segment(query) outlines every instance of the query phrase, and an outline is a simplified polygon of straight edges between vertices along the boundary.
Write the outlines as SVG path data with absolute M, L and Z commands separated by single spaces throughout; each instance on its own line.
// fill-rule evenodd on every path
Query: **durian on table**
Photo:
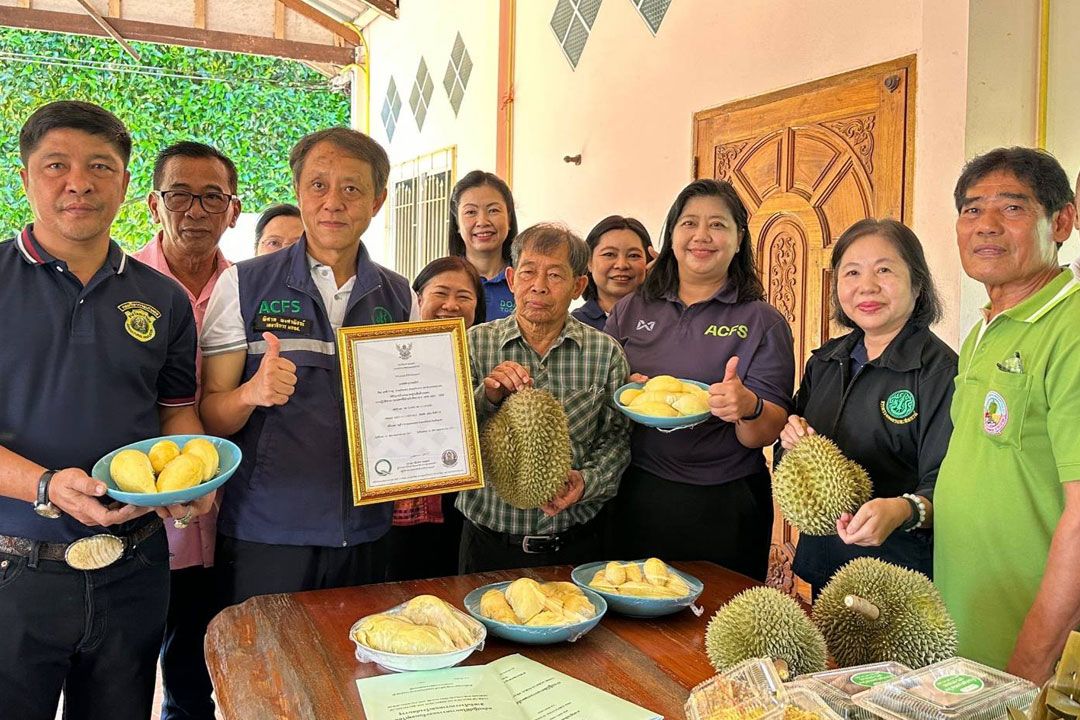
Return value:
M 865 470 L 861 466 L 847 458 L 831 440 L 819 434 L 805 436 L 790 450 L 786 451 L 774 471 L 772 483 L 773 494 L 786 520 L 807 535 L 824 536 L 836 534 L 836 522 L 843 513 L 854 513 L 861 505 L 870 500 L 872 492 L 871 482 Z
M 485 475 L 499 497 L 512 506 L 521 509 L 535 509 L 547 504 L 565 487 L 572 457 L 567 417 L 561 403 L 548 391 L 526 387 L 508 396 L 499 409 L 487 422 L 480 435 L 480 446 Z
M 575 624 L 596 616 L 596 608 L 575 584 L 567 582 L 552 582 L 540 583 L 530 578 L 519 578 L 508 585 L 504 590 L 492 589 L 484 593 L 480 601 L 480 615 L 508 624 L 534 626 L 549 626 Z
M 140 493 L 172 492 L 193 487 L 213 478 L 218 473 L 220 460 L 216 447 L 206 438 L 193 438 L 184 444 L 183 450 L 172 440 L 167 439 L 159 441 L 152 446 L 147 454 L 135 449 L 123 449 L 112 458 L 109 468 L 110 476 L 120 490 L 127 492 Z
M 361 644 L 378 651 L 400 654 L 415 655 L 441 654 L 467 648 L 479 642 L 480 634 L 473 621 L 439 598 L 431 595 L 420 595 L 409 600 L 399 611 L 375 614 L 363 618 L 353 630 L 353 638 Z
M 825 638 L 830 653 L 840 667 L 895 660 L 914 669 L 955 656 L 957 641 L 956 627 L 937 589 L 925 575 L 875 558 L 863 557 L 851 561 L 840 568 L 822 590 L 813 607 L 813 618 Z
M 723 672 L 748 659 L 763 657 L 782 661 L 786 667 L 782 677 L 823 671 L 826 666 L 826 643 L 822 634 L 794 599 L 773 588 L 757 587 L 741 592 L 718 610 L 708 624 L 705 636 L 706 653 L 711 663 L 718 672 Z
M 649 379 L 641 389 L 629 388 L 623 391 L 617 399 L 619 403 L 638 414 L 656 417 L 674 417 L 695 415 L 709 412 L 707 391 L 691 383 L 685 383 L 669 375 L 659 375 Z
M 608 562 L 605 567 L 597 571 L 589 582 L 591 588 L 604 592 L 638 597 L 671 599 L 684 597 L 690 594 L 690 588 L 680 575 L 673 571 L 659 558 L 650 558 L 643 563 L 620 563 L 616 561 Z

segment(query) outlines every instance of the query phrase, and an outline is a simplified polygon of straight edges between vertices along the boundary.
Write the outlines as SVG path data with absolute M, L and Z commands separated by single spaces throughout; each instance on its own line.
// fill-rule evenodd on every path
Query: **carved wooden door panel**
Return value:
M 790 323 L 794 336 L 797 372 L 796 387 L 808 354 L 834 334 L 830 324 L 830 288 L 829 265 L 832 243 L 854 222 L 865 217 L 893 217 L 906 222 L 910 220 L 915 61 L 914 56 L 694 114 L 695 176 L 728 180 L 733 184 L 750 212 L 749 228 L 756 243 L 756 257 L 769 300 Z M 797 589 L 790 567 L 798 534 L 777 512 L 770 562 L 769 583 L 792 593 Z

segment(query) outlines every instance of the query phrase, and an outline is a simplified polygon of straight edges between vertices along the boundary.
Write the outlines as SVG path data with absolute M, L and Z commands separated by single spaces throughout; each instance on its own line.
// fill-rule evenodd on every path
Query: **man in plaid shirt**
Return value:
M 548 390 L 562 403 L 568 418 L 573 464 L 561 493 L 541 509 L 520 510 L 504 502 L 491 487 L 460 493 L 456 505 L 466 515 L 459 555 L 460 573 L 560 564 L 576 564 L 602 558 L 603 542 L 600 514 L 604 504 L 615 496 L 621 475 L 629 462 L 629 421 L 614 408 L 614 391 L 627 381 L 629 368 L 621 347 L 610 336 L 590 328 L 569 315 L 569 305 L 584 290 L 589 250 L 584 242 L 563 226 L 540 224 L 521 232 L 512 243 L 512 264 L 506 275 L 517 305 L 512 316 L 470 328 L 469 343 L 478 422 L 483 424 L 510 394 L 527 386 Z

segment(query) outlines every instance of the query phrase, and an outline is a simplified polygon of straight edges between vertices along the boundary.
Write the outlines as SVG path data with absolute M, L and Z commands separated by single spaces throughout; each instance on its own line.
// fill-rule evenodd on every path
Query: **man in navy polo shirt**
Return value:
M 237 603 L 255 595 L 345 586 L 383 580 L 386 562 L 380 541 L 390 528 L 392 502 L 354 508 L 336 334 L 340 327 L 419 319 L 417 302 L 406 278 L 372 262 L 360 238 L 385 200 L 390 165 L 385 151 L 367 135 L 344 128 L 333 128 L 302 137 L 289 156 L 305 233 L 292 247 L 237 264 L 223 273 L 210 301 L 201 338 L 203 357 L 202 417 L 211 432 L 231 436 L 244 452 L 244 459 L 224 493 L 219 516 L 216 561 L 225 603 Z
M 169 588 L 168 549 L 160 519 L 141 508 L 104 505 L 105 486 L 87 475 L 96 460 L 118 446 L 161 434 L 202 432 L 194 407 L 195 325 L 184 291 L 160 274 L 127 257 L 108 234 L 129 182 L 130 135 L 115 115 L 87 102 L 56 102 L 37 109 L 20 132 L 21 176 L 35 222 L 0 246 L 0 305 L 5 308 L 7 336 L 19 339 L 0 348 L 0 375 L 5 381 L 0 410 L 0 619 L 0 700 L 3 716 L 26 720 L 52 720 L 63 688 L 66 718 L 147 718 L 151 711 L 157 653 L 165 621 Z M 203 512 L 213 501 L 212 494 L 193 506 L 159 509 L 159 515 L 188 519 Z

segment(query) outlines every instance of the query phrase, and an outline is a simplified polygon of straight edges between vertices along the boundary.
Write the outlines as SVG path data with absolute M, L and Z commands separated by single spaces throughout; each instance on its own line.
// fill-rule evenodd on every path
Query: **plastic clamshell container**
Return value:
M 349 629 L 349 637 L 356 647 L 355 656 L 361 662 L 373 662 L 387 670 L 397 672 L 431 670 L 451 667 L 460 663 L 475 651 L 482 651 L 486 640 L 487 630 L 485 626 L 447 602 L 450 607 L 474 632 L 474 642 L 467 647 L 444 653 L 422 655 L 418 654 L 404 654 L 387 652 L 372 648 L 358 641 L 354 635 L 360 623 L 369 616 L 358 619 Z M 376 614 L 385 615 L 398 615 L 403 611 L 408 601 Z
M 806 715 L 787 712 L 789 708 L 794 708 L 805 713 L 810 713 L 817 720 L 841 720 L 841 716 L 836 713 L 823 699 L 820 695 L 804 687 L 787 687 L 786 708 L 775 712 L 775 717 L 779 719 L 788 720 L 789 716 L 794 715 L 800 720 L 814 720 Z
M 700 580 L 689 574 L 678 570 L 668 565 L 669 572 L 677 573 L 686 583 L 690 589 L 689 594 L 675 598 L 650 598 L 613 593 L 593 588 L 589 583 L 598 571 L 604 568 L 608 561 L 598 561 L 577 566 L 572 571 L 571 575 L 573 582 L 582 588 L 600 595 L 611 609 L 621 614 L 642 618 L 657 617 L 672 614 L 692 605 L 703 592 L 704 586 Z M 643 566 L 645 559 L 629 561 L 618 561 L 624 564 L 632 563 Z
M 644 383 L 632 382 L 619 387 L 614 394 L 613 401 L 617 409 L 634 421 L 644 426 L 667 430 L 673 430 L 682 429 L 694 426 L 706 420 L 711 416 L 710 412 L 699 413 L 692 415 L 672 417 L 652 416 L 639 413 L 622 404 L 619 399 L 625 390 L 634 389 L 640 390 L 644 387 Z M 678 378 L 680 382 L 691 384 L 707 391 L 710 385 L 695 380 Z
M 1008 718 L 1008 707 L 1026 711 L 1040 690 L 1028 681 L 966 659 L 954 658 L 935 663 L 853 696 L 853 701 L 860 707 L 888 720 L 995 720 Z
M 725 675 L 718 675 L 699 684 L 692 690 L 684 708 L 687 720 L 757 720 L 783 708 L 783 701 L 776 696 L 751 686 L 740 680 L 730 678 Z
M 773 660 L 766 658 L 754 658 L 743 661 L 724 672 L 720 676 L 750 688 L 759 694 L 785 700 L 788 693 L 788 687 L 784 685 Z
M 466 595 L 463 604 L 470 615 L 485 626 L 491 635 L 515 642 L 534 645 L 552 644 L 562 642 L 575 642 L 598 624 L 607 610 L 607 604 L 602 596 L 588 588 L 580 588 L 596 610 L 595 616 L 580 622 L 549 626 L 533 626 L 505 623 L 486 617 L 480 613 L 480 602 L 484 594 L 493 589 L 504 591 L 511 581 L 503 581 L 478 587 Z
M 190 435 L 173 435 L 157 437 L 132 443 L 116 449 L 99 459 L 92 468 L 91 476 L 107 485 L 106 493 L 115 500 L 134 506 L 147 507 L 161 507 L 174 504 L 188 503 L 207 494 L 221 486 L 234 474 L 242 459 L 242 453 L 238 446 L 228 440 L 214 436 L 194 434 Z M 133 449 L 146 453 L 158 442 L 164 440 L 173 440 L 181 449 L 189 440 L 200 438 L 210 441 L 215 447 L 219 456 L 218 472 L 210 479 L 192 487 L 181 490 L 155 493 L 122 492 L 111 477 L 110 466 L 113 458 L 122 450 Z
M 876 716 L 853 703 L 852 696 L 865 691 L 880 684 L 894 680 L 910 672 L 910 668 L 900 663 L 892 662 L 881 662 L 802 675 L 798 676 L 788 687 L 803 687 L 816 693 L 844 720 L 873 720 Z

